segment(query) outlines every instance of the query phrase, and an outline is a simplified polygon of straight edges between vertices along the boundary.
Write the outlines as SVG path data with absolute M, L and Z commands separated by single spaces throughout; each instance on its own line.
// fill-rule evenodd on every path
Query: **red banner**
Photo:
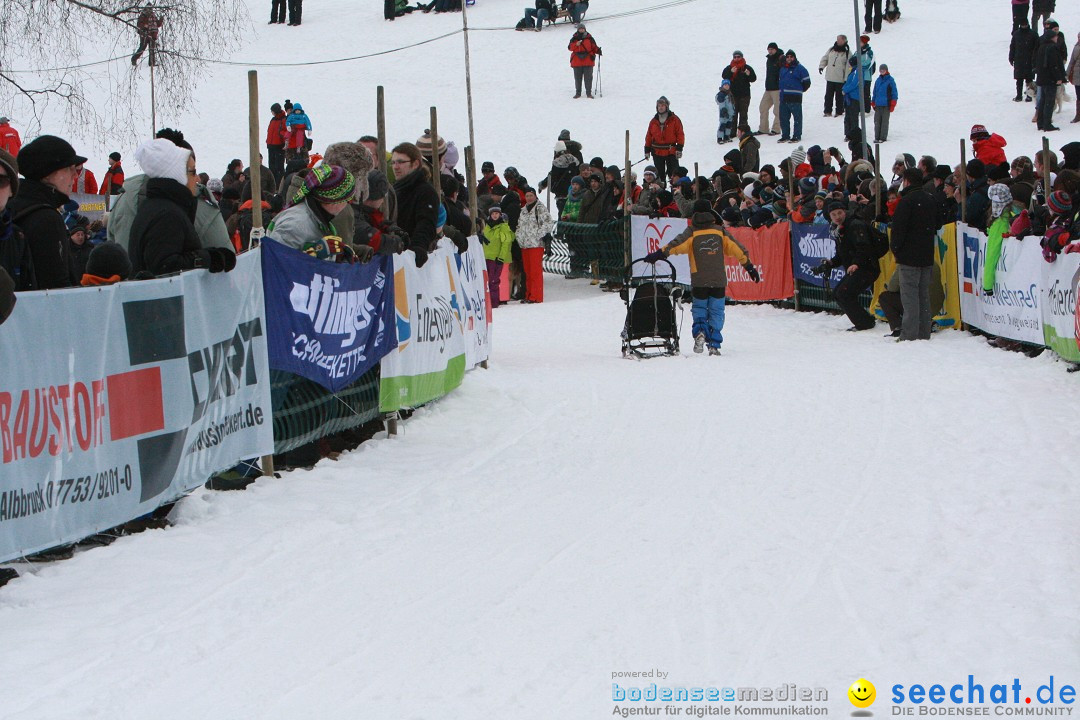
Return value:
M 727 228 L 728 232 L 746 247 L 753 263 L 761 277 L 761 283 L 754 283 L 744 268 L 737 264 L 734 258 L 727 257 L 728 297 L 738 301 L 767 301 L 791 298 L 794 294 L 794 284 L 791 260 L 790 231 L 788 223 L 776 223 L 770 227 L 763 227 L 756 230 L 749 228 Z

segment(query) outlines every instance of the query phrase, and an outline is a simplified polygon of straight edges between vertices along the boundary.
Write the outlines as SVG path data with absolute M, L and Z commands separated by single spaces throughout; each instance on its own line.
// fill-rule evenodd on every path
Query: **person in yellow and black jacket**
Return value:
M 725 256 L 732 256 L 742 265 L 755 283 L 760 281 L 760 275 L 750 260 L 746 248 L 736 240 L 718 223 L 717 218 L 706 199 L 694 202 L 692 217 L 689 226 L 664 247 L 645 256 L 645 261 L 654 263 L 672 254 L 688 254 L 690 259 L 694 353 L 702 353 L 707 345 L 710 355 L 719 355 L 723 340 L 722 331 L 724 327 L 727 277 Z

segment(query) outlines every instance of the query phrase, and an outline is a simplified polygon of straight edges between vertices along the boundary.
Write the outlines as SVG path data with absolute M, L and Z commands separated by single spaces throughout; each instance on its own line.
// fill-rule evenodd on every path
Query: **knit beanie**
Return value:
M 430 129 L 426 129 L 423 136 L 418 139 L 415 144 L 421 152 L 425 159 L 430 159 L 432 152 L 432 139 Z M 440 157 L 446 152 L 447 148 L 445 140 L 441 137 L 437 137 L 437 153 Z
M 4 168 L 6 173 L 10 179 L 12 196 L 18 195 L 19 186 L 19 173 L 18 164 L 15 158 L 5 150 L 0 149 L 0 167 Z
M 110 153 L 108 157 L 115 162 L 120 162 L 122 158 L 119 152 L 113 151 L 115 152 Z
M 584 188 L 585 184 L 584 179 L 580 176 L 574 176 L 571 180 L 571 185 L 577 185 L 581 188 Z
M 1006 185 L 999 183 L 988 188 L 987 193 L 991 203 L 992 216 L 996 218 L 1000 216 L 1013 199 L 1011 191 Z
M 978 179 L 985 176 L 985 165 L 981 160 L 973 159 L 966 164 L 966 173 L 969 178 Z
M 366 200 L 370 192 L 367 181 L 368 174 L 373 168 L 372 156 L 366 147 L 358 143 L 352 142 L 338 142 L 328 146 L 324 154 L 323 160 L 324 164 L 339 166 L 348 171 L 356 181 L 354 196 L 356 200 L 361 201 Z
M 560 140 L 555 143 L 554 150 L 555 153 L 562 153 L 566 151 L 566 145 L 564 141 Z
M 1063 215 L 1071 211 L 1072 205 L 1069 195 L 1063 191 L 1059 190 L 1051 193 L 1047 200 L 1047 206 L 1051 213 L 1055 215 Z
M 88 257 L 85 271 L 86 275 L 90 275 L 98 278 L 107 279 L 117 277 L 121 280 L 125 280 L 131 275 L 132 265 L 128 254 L 122 246 L 114 242 L 106 242 L 95 247 Z
M 988 137 L 990 136 L 985 126 L 978 124 L 972 126 L 970 133 L 970 138 L 972 141 Z
M 39 180 L 60 169 L 69 167 L 86 162 L 86 158 L 76 154 L 72 146 L 66 141 L 61 138 L 50 135 L 44 135 L 38 137 L 28 144 L 22 146 L 18 153 L 17 160 L 23 177 L 28 179 Z
M 211 178 L 206 185 L 206 189 L 212 193 L 222 194 L 224 190 L 224 186 L 222 180 L 219 178 Z
M 692 209 L 694 213 L 712 212 L 712 207 L 708 200 L 703 199 L 699 199 L 694 202 Z
M 292 202 L 296 204 L 303 202 L 305 198 L 310 197 L 320 202 L 330 204 L 347 202 L 352 198 L 355 188 L 355 180 L 350 172 L 337 165 L 321 164 L 314 168 L 305 176 L 303 184 L 294 196 Z
M 568 141 L 572 138 L 570 132 L 568 129 L 564 129 L 559 132 L 558 140 L 564 141 Z
M 187 163 L 191 154 L 190 150 L 179 147 L 170 141 L 163 139 L 153 139 L 142 142 L 135 150 L 135 159 L 149 178 L 164 178 L 174 180 L 182 185 L 187 185 Z
M 436 228 L 441 228 L 445 226 L 447 221 L 447 212 L 445 206 L 441 203 L 438 208 Z
M 811 177 L 804 177 L 799 182 L 799 189 L 802 194 L 807 195 L 815 193 L 818 188 L 817 182 Z
M 367 173 L 368 192 L 366 200 L 382 200 L 387 194 L 389 187 L 389 183 L 385 173 L 377 169 L 373 169 Z
M 495 170 L 494 164 L 490 161 L 486 161 L 482 163 L 481 172 L 494 172 Z
M 589 165 L 594 168 L 598 169 L 602 171 L 604 168 L 604 163 L 601 157 L 595 157 L 590 161 Z

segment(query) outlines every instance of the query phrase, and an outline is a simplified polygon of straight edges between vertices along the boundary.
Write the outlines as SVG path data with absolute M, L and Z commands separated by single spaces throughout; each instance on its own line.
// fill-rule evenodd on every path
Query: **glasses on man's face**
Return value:
M 408 165 L 412 164 L 413 160 L 392 160 L 391 164 L 395 166 L 402 165 Z
M 190 176 L 197 176 L 198 174 L 196 169 L 194 168 L 191 168 L 187 169 L 187 175 Z

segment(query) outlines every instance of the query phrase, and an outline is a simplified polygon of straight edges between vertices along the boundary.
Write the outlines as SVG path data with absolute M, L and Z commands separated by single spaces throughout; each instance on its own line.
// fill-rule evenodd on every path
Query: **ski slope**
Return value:
M 260 481 L 243 493 L 197 493 L 176 506 L 174 528 L 152 531 L 39 568 L 0 590 L 0 673 L 8 680 L 0 715 L 5 720 L 128 718 L 592 719 L 612 716 L 612 672 L 661 669 L 672 684 L 827 687 L 832 717 L 852 711 L 843 692 L 859 676 L 877 682 L 881 717 L 891 683 L 959 682 L 973 673 L 985 682 L 1080 681 L 1080 632 L 1075 417 L 1080 391 L 1059 362 L 993 350 L 982 339 L 950 332 L 900 347 L 873 333 L 846 333 L 844 318 L 746 306 L 729 307 L 723 358 L 693 356 L 637 362 L 618 357 L 623 303 L 585 283 L 548 276 L 545 304 L 497 309 L 492 369 L 471 373 L 460 390 L 410 419 L 397 439 L 378 438 L 334 462 Z M 547 171 L 553 139 L 566 127 L 594 155 L 621 162 L 625 129 L 636 160 L 656 95 L 666 94 L 688 128 L 687 156 L 709 171 L 720 163 L 712 95 L 731 50 L 740 48 L 758 71 L 768 41 L 795 48 L 812 73 L 803 144 L 841 144 L 841 118 L 823 119 L 817 109 L 825 85 L 812 68 L 838 32 L 855 35 L 847 2 L 737 4 L 704 0 L 607 21 L 605 13 L 651 7 L 651 0 L 594 0 L 588 27 L 603 48 L 603 99 L 573 101 L 564 27 L 537 33 L 477 30 L 471 42 L 478 159 L 517 167 L 534 182 Z M 976 121 L 1009 139 L 1009 157 L 1038 149 L 1030 105 L 1014 105 L 1007 57 L 1009 5 L 985 0 L 903 0 L 904 19 L 873 38 L 878 61 L 890 64 L 901 94 L 884 157 L 906 151 L 956 162 L 958 141 Z M 261 105 L 291 97 L 311 114 L 316 148 L 374 131 L 376 84 L 387 87 L 389 141 L 415 140 L 436 104 L 443 136 L 467 145 L 461 37 L 349 64 L 260 69 Z M 460 15 L 416 15 L 386 24 L 378 2 L 306 0 L 303 27 L 265 26 L 265 3 L 252 3 L 252 40 L 221 57 L 260 62 L 304 61 L 378 52 L 446 33 Z M 184 129 L 206 171 L 219 176 L 230 158 L 246 154 L 246 66 L 221 66 L 204 79 L 194 108 L 162 109 L 163 123 Z M 513 26 L 527 0 L 479 0 L 469 19 L 477 27 Z M 1070 3 L 1056 16 L 1070 40 L 1080 28 L 1080 7 Z M 96 172 L 113 144 L 84 136 Z M 774 163 L 793 149 L 763 137 L 762 160 Z M 1060 118 L 1054 148 L 1080 135 Z
M 1076 433 L 1071 426 L 1080 391 L 1058 362 L 993 350 L 981 339 L 950 331 L 901 347 L 875 333 L 846 333 L 844 318 L 748 306 L 729 308 L 724 355 L 624 361 L 617 352 L 623 303 L 583 282 L 550 278 L 543 306 L 510 305 L 496 310 L 496 353 L 491 370 L 471 373 L 463 387 L 405 423 L 403 437 L 374 440 L 334 462 L 260 481 L 245 493 L 196 493 L 174 511 L 177 526 L 119 540 L 16 581 L 0 592 L 1 672 L 9 679 L 4 718 L 477 718 L 599 718 L 611 715 L 611 672 L 659 668 L 680 684 L 826 686 L 834 713 L 846 714 L 843 690 L 857 677 L 892 683 L 956 677 L 1066 679 L 1080 671 L 1077 551 Z

